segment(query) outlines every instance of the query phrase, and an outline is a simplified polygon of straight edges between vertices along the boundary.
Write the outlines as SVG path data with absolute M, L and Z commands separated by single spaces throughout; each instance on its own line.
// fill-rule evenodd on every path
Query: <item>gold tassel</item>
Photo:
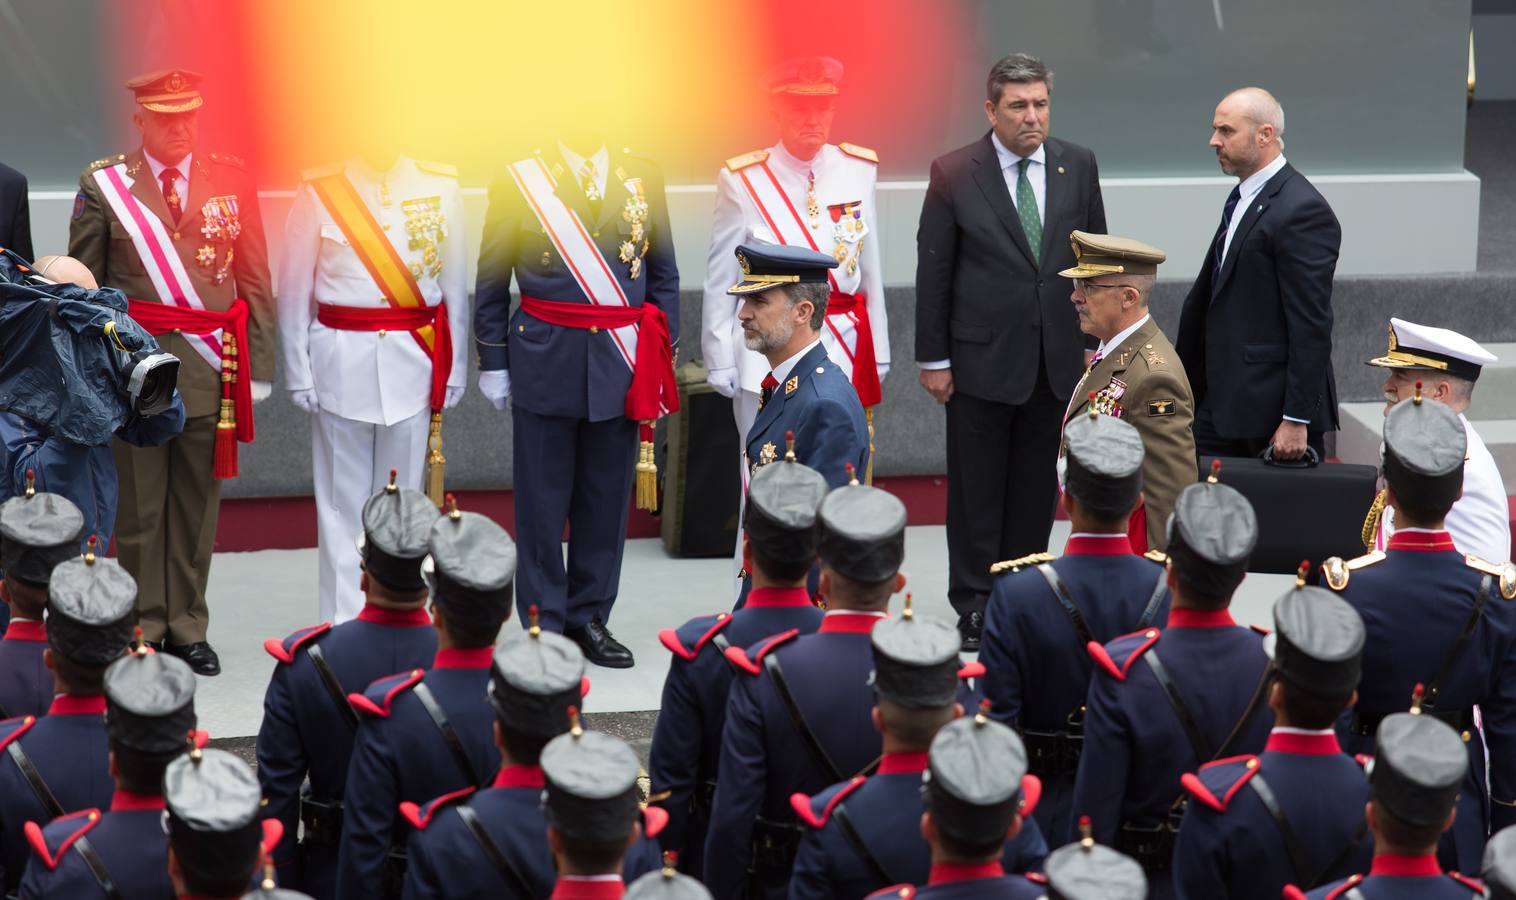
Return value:
M 445 500 L 444 481 L 446 459 L 442 452 L 442 443 L 441 430 L 442 416 L 440 411 L 431 414 L 428 441 L 428 451 L 426 459 L 426 492 L 429 499 L 440 507 Z
M 1363 524 L 1360 536 L 1366 552 L 1374 549 L 1386 502 L 1387 489 L 1381 489 L 1376 495 Z
M 654 443 L 650 440 L 642 440 L 639 447 L 639 457 L 636 466 L 636 505 L 638 509 L 653 511 L 657 509 L 657 469 L 654 459 Z
M 872 486 L 874 465 L 875 445 L 874 407 L 867 407 L 865 411 L 868 433 L 868 441 L 869 457 L 866 467 L 864 484 Z

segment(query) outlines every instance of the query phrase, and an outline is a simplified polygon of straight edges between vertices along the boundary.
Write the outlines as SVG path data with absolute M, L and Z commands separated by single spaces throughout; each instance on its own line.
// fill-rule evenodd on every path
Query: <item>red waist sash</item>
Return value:
M 420 346 L 430 354 L 432 362 L 432 376 L 430 398 L 431 411 L 435 413 L 442 411 L 453 359 L 449 321 L 445 303 L 424 307 L 358 307 L 319 303 L 316 318 L 324 325 L 335 330 L 376 332 L 383 330 L 406 331 L 412 333 Z M 417 332 L 428 325 L 434 329 L 434 339 L 430 348 Z
M 205 336 L 220 330 L 230 333 L 237 349 L 237 357 L 243 360 L 230 374 L 230 393 L 235 414 L 236 437 L 239 442 L 253 442 L 255 434 L 251 392 L 251 380 L 247 363 L 249 349 L 247 332 L 248 306 L 243 299 L 237 297 L 226 311 L 190 308 L 129 298 L 129 315 L 154 336 L 174 332 Z
M 853 313 L 856 317 L 857 346 L 852 359 L 853 367 L 852 380 L 862 406 L 866 408 L 880 404 L 882 397 L 882 389 L 879 379 L 871 324 L 866 303 L 866 295 L 862 293 L 850 294 L 833 290 L 828 299 L 827 316 Z
M 679 410 L 679 404 L 667 318 L 663 310 L 651 303 L 630 307 L 551 301 L 523 295 L 521 308 L 530 315 L 550 324 L 579 329 L 604 328 L 619 328 L 631 325 L 640 326 L 630 386 L 626 395 L 626 418 L 640 422 L 657 419 L 665 409 L 669 413 Z

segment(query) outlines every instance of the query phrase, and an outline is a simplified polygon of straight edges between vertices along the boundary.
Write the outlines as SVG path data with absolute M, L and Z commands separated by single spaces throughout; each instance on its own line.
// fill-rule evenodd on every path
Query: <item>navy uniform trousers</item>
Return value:
M 1423 684 L 1428 692 L 1426 708 L 1465 734 L 1470 759 L 1469 774 L 1459 798 L 1457 818 L 1438 852 L 1445 868 L 1466 872 L 1479 872 L 1486 835 L 1516 823 L 1516 709 L 1516 605 L 1500 597 L 1499 576 L 1477 568 L 1455 549 L 1447 532 L 1400 532 L 1393 536 L 1385 552 L 1355 560 L 1340 594 L 1362 615 L 1367 634 L 1356 710 L 1339 722 L 1339 734 L 1348 752 L 1374 754 L 1374 732 L 1383 716 L 1409 709 L 1415 684 Z M 1475 600 L 1486 577 L 1491 584 L 1473 633 L 1454 657 L 1459 636 L 1471 620 Z M 1473 727 L 1472 706 L 1481 707 L 1484 732 L 1482 743 Z M 1455 659 L 1439 684 L 1437 676 L 1450 657 Z M 1486 785 L 1486 746 L 1490 776 Z
M 420 803 L 486 782 L 499 767 L 499 753 L 493 738 L 494 715 L 486 694 L 493 647 L 439 650 L 430 672 L 415 671 L 378 680 L 363 693 L 349 697 L 362 714 L 352 756 L 344 798 L 344 825 L 340 849 L 336 896 L 341 900 L 370 900 L 398 893 L 402 883 L 388 883 L 386 871 L 388 851 L 405 846 L 410 826 L 399 815 L 400 802 Z M 464 758 L 460 759 L 424 706 L 419 687 L 424 687 L 449 723 Z
M 1380 857 L 1375 858 L 1368 876 L 1356 875 L 1342 882 L 1317 889 L 1305 894 L 1286 892 L 1285 898 L 1308 897 L 1312 900 L 1467 900 L 1485 896 L 1479 881 L 1452 873 L 1442 873 L 1435 856 L 1413 857 Z
M 13 618 L 5 629 L 4 638 L 0 640 L 0 712 L 6 718 L 44 715 L 54 697 L 54 684 L 52 674 L 43 663 L 42 655 L 47 646 L 44 626 L 41 621 Z
M 624 417 L 631 374 L 613 331 L 553 325 L 520 309 L 512 316 L 510 286 L 513 274 L 522 297 L 579 305 L 591 302 L 509 173 L 492 185 L 478 264 L 474 324 L 480 370 L 508 370 L 511 377 L 518 604 L 524 624 L 528 605 L 539 605 L 541 627 L 554 631 L 580 627 L 597 617 L 607 622 L 617 594 L 637 449 L 637 423 Z M 666 314 L 672 342 L 678 339 L 678 278 L 661 174 L 651 161 L 611 152 L 606 190 L 597 210 L 585 197 L 573 173 L 560 172 L 557 194 L 584 225 L 630 306 L 656 305 Z M 633 184 L 640 184 L 647 211 L 639 244 L 633 243 Z M 570 531 L 567 569 L 561 544 L 566 523 Z M 639 257 L 635 266 L 620 257 L 627 246 Z M 543 160 L 547 168 L 563 167 L 555 160 Z
M 0 750 L 6 751 L 0 761 L 0 856 L 6 893 L 17 889 L 30 854 L 23 827 L 29 821 L 45 824 L 55 818 L 46 809 L 9 750 L 12 744 L 18 745 L 64 813 L 108 806 L 116 786 L 109 773 L 107 736 L 104 725 L 105 702 L 103 696 L 58 695 L 44 718 L 25 717 L 0 721 Z
M 714 803 L 705 851 L 704 878 L 716 900 L 734 900 L 747 895 L 751 867 L 757 872 L 755 887 L 766 897 L 783 897 L 802 829 L 788 799 L 794 792 L 812 793 L 871 768 L 880 756 L 883 741 L 871 723 L 875 697 L 868 680 L 873 668 L 870 631 L 884 615 L 834 610 L 826 614 L 816 634 L 771 639 L 748 648 L 744 673 L 732 683 L 723 735 Z M 770 656 L 777 660 L 791 699 L 830 762 L 823 761 L 793 723 L 786 700 L 768 669 Z M 773 850 L 755 856 L 755 843 L 771 845 Z
M 920 834 L 922 774 L 927 764 L 927 753 L 894 753 L 883 756 L 876 776 L 835 785 L 813 797 L 795 796 L 791 804 L 810 829 L 801 843 L 789 889 L 788 900 L 851 900 L 895 883 L 920 884 L 927 881 L 931 867 L 930 849 Z M 1007 843 L 1002 861 L 1005 870 L 1019 874 L 1040 866 L 1049 849 L 1035 820 L 1027 817 L 1016 837 Z M 857 842 L 846 831 L 851 828 Z
M 926 885 L 918 888 L 909 884 L 895 885 L 868 895 L 869 900 L 912 900 L 916 898 L 935 900 L 1046 900 L 1042 881 L 1019 875 L 1006 875 L 998 862 L 976 866 L 934 867 Z
M 869 442 L 865 415 L 854 386 L 830 358 L 819 340 L 791 369 L 784 383 L 773 389 L 770 397 L 762 405 L 744 443 L 749 470 L 785 458 L 788 432 L 794 432 L 796 459 L 821 474 L 833 489 L 849 482 L 847 467 L 850 463 L 861 482 L 867 467 Z
M 1227 610 L 1206 612 L 1174 607 L 1164 630 L 1149 629 L 1092 649 L 1097 665 L 1088 695 L 1084 747 L 1075 782 L 1072 816 L 1091 816 L 1094 838 L 1138 858 L 1149 872 L 1150 896 L 1156 900 L 1173 896 L 1168 857 L 1171 846 L 1163 831 L 1176 802 L 1184 795 L 1180 777 L 1215 757 L 1262 751 L 1272 724 L 1272 714 L 1261 701 L 1229 748 L 1222 747 L 1253 699 L 1268 663 L 1258 632 L 1236 626 Z M 1205 746 L 1196 748 L 1155 674 L 1154 655 L 1183 701 Z M 1140 836 L 1122 826 L 1149 830 Z M 1155 854 L 1141 846 L 1161 848 Z
M 667 811 L 670 820 L 660 835 L 663 850 L 677 852 L 679 870 L 698 878 L 703 871 L 702 858 L 716 782 L 727 703 L 735 668 L 723 653 L 726 647 L 744 649 L 766 637 L 794 629 L 805 635 L 818 629 L 823 613 L 812 602 L 804 587 L 791 589 L 763 588 L 750 592 L 745 607 L 733 613 L 696 617 L 677 629 L 664 629 L 658 637 L 672 655 L 651 744 L 649 763 L 652 802 Z
M 116 790 L 108 812 L 91 819 L 92 810 L 77 812 L 58 819 L 37 831 L 28 830 L 28 841 L 33 852 L 21 882 L 19 896 L 25 900 L 47 900 L 64 897 L 73 900 L 161 900 L 175 895 L 167 871 L 168 842 L 160 821 L 165 807 L 162 796 L 143 796 Z M 83 858 L 81 843 L 93 849 L 118 894 L 110 898 Z
M 1090 639 L 1101 644 L 1150 625 L 1161 628 L 1166 622 L 1169 601 L 1164 567 L 1132 552 L 1126 534 L 1071 536 L 1061 557 L 1048 563 L 1063 584 L 1083 626 L 1077 626 L 1033 558 L 996 577 L 988 603 L 979 660 L 986 670 L 983 681 L 985 697 L 991 702 L 989 716 L 1017 730 L 1027 746 L 1031 774 L 1040 777 L 1044 791 L 1033 813 L 1042 831 L 1058 844 L 1074 831 L 1069 812 L 1082 738 L 1083 709 L 1094 664 L 1085 646 Z
M 288 838 L 280 843 L 274 855 L 280 884 L 325 900 L 334 896 L 342 807 L 357 721 L 347 696 L 388 675 L 430 666 L 437 649 L 437 636 L 425 609 L 399 611 L 365 605 L 356 618 L 336 627 L 326 623 L 300 630 L 282 640 L 266 640 L 264 649 L 278 661 L 265 694 L 264 715 L 256 743 L 259 780 L 267 802 L 267 815 L 280 821 Z M 298 849 L 294 838 L 301 820 L 302 785 L 308 777 L 310 787 L 304 798 L 310 820 Z M 328 687 L 316 662 L 317 654 L 333 674 L 337 685 Z
M 1245 755 L 1213 763 L 1182 779 L 1193 797 L 1185 814 L 1174 857 L 1174 884 L 1178 898 L 1196 900 L 1223 897 L 1233 900 L 1277 900 L 1287 883 L 1309 888 L 1364 870 L 1369 865 L 1374 843 L 1363 816 L 1369 788 L 1361 764 L 1343 753 L 1334 734 L 1274 731 L 1260 756 Z M 1265 794 L 1282 815 L 1288 829 L 1288 838 L 1264 799 Z

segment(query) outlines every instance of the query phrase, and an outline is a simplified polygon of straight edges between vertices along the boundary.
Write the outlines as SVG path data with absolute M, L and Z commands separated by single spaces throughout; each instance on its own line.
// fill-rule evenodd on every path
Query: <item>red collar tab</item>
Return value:
M 385 608 L 366 603 L 358 615 L 357 620 L 390 627 L 418 627 L 432 624 L 432 620 L 424 605 L 415 609 L 403 610 Z
M 819 629 L 820 633 L 870 634 L 876 625 L 884 620 L 885 616 L 871 613 L 848 611 L 829 611 L 824 617 Z
M 491 787 L 498 788 L 543 788 L 545 784 L 543 772 L 540 766 L 513 765 L 502 768 L 498 773 Z
M 1341 748 L 1335 733 L 1311 734 L 1271 731 L 1266 744 L 1265 752 L 1275 752 L 1304 755 L 1315 755 L 1332 756 L 1342 753 Z
M 160 795 L 147 795 L 130 792 L 117 788 L 114 793 L 110 805 L 110 811 L 115 812 L 140 811 L 160 811 L 166 808 L 164 797 Z
M 47 715 L 103 715 L 106 710 L 106 703 L 103 695 L 88 696 L 78 696 L 65 694 L 55 695 L 48 711 Z
M 456 648 L 442 649 L 437 652 L 433 664 L 433 669 L 488 669 L 491 663 L 494 649 L 491 645 L 486 647 L 467 649 Z
M 753 609 L 760 608 L 797 608 L 813 606 L 808 589 L 803 586 L 788 588 L 755 588 L 750 591 L 743 607 Z
M 1377 854 L 1373 857 L 1370 876 L 1409 877 L 1432 877 L 1442 875 L 1442 870 L 1434 854 L 1411 856 L 1389 854 Z
M 1132 547 L 1127 534 L 1123 533 L 1117 534 L 1112 534 L 1071 536 L 1065 546 L 1064 555 L 1118 556 L 1132 555 Z
M 1387 544 L 1387 549 L 1424 552 L 1445 551 L 1454 551 L 1456 548 L 1449 532 L 1443 530 L 1434 532 L 1408 531 L 1398 531 L 1392 534 Z
M 884 754 L 877 770 L 877 775 L 904 774 L 920 774 L 926 770 L 928 763 L 928 752 L 895 752 Z
M 1237 625 L 1227 609 L 1206 611 L 1183 607 L 1174 607 L 1170 610 L 1166 628 L 1210 628 L 1231 627 Z
M 935 863 L 931 866 L 928 884 L 939 884 L 1001 877 L 1005 874 L 1001 861 L 992 861 L 987 863 L 973 864 Z
M 46 641 L 46 635 L 44 623 L 40 621 L 32 620 L 12 619 L 4 633 L 4 640 L 42 642 Z
M 625 893 L 625 883 L 619 877 L 613 880 L 588 880 L 566 876 L 560 876 L 555 885 L 550 900 L 619 900 Z

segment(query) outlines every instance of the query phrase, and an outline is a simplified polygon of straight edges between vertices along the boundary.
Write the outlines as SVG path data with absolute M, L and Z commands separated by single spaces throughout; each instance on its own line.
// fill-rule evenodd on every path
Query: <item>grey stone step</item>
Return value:
M 1341 403 L 1341 429 L 1337 437 L 1336 454 L 1342 461 L 1375 465 L 1379 463 L 1379 446 L 1381 442 L 1384 404 L 1380 402 Z M 1492 419 L 1471 416 L 1471 421 L 1493 457 L 1508 491 L 1516 490 L 1516 417 Z M 1482 376 L 1480 383 L 1481 390 L 1487 387 Z M 1516 357 L 1516 346 L 1512 346 L 1513 357 Z
M 1488 443 L 1489 438 L 1478 423 L 1482 420 L 1516 419 L 1516 343 L 1492 343 L 1482 345 L 1499 358 L 1496 363 L 1483 369 L 1475 390 L 1469 416 Z

